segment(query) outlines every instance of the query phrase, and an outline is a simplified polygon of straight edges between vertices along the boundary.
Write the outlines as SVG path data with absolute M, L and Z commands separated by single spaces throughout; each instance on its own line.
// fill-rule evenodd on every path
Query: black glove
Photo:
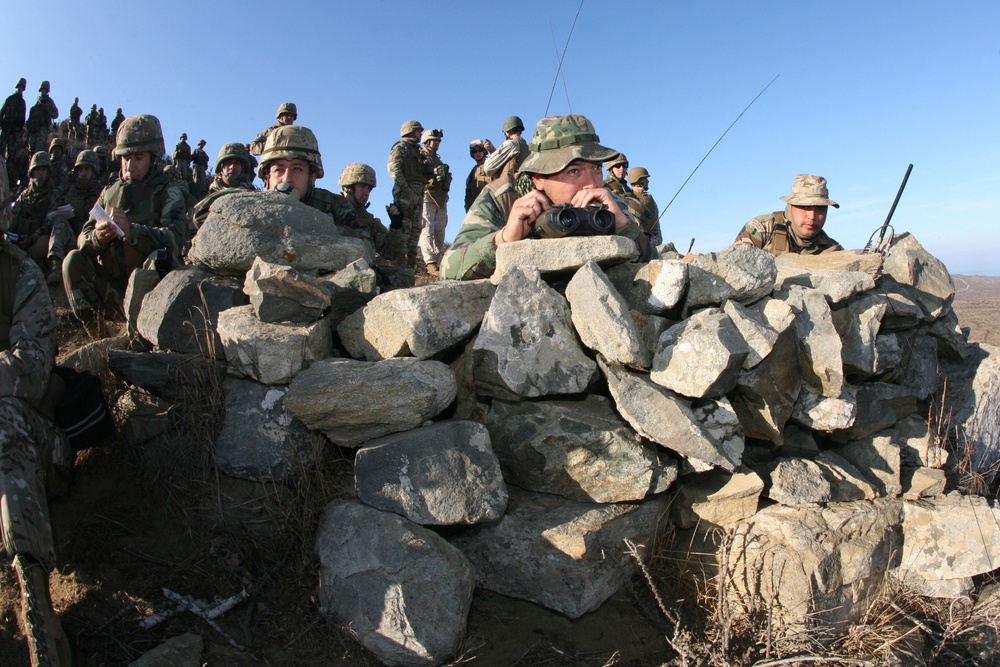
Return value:
M 394 229 L 397 230 L 402 229 L 403 223 L 403 216 L 400 206 L 394 202 L 394 203 L 386 206 L 386 211 L 390 221 L 390 229 Z M 390 211 L 394 206 L 398 212 L 394 214 Z

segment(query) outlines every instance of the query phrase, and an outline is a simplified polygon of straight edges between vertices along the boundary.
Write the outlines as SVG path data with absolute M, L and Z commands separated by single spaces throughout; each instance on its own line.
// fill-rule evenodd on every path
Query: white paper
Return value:
M 117 235 L 122 238 L 126 235 L 108 214 L 106 210 L 98 203 L 96 203 L 90 212 L 90 216 L 97 222 L 105 222 L 112 225 Z

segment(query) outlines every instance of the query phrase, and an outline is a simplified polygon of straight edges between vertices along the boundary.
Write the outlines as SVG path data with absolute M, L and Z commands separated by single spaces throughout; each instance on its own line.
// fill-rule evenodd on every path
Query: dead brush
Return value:
M 953 423 L 953 411 L 948 402 L 949 381 L 946 377 L 942 387 L 940 399 L 931 401 L 928 413 L 928 447 L 936 447 L 940 450 L 948 450 L 953 454 L 947 465 L 957 479 L 957 488 L 965 494 L 986 495 L 997 483 L 1000 472 L 1000 458 L 988 455 L 1000 448 L 1000 435 L 984 425 L 1000 423 L 1000 400 L 986 400 L 977 405 L 977 410 L 966 426 Z

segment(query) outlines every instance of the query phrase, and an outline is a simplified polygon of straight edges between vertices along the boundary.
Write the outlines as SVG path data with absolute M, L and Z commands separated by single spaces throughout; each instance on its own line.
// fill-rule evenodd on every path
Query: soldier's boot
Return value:
M 68 639 L 63 631 L 58 617 L 52 607 L 49 591 L 48 573 L 44 567 L 32 558 L 18 554 L 14 559 L 14 567 L 20 584 L 22 608 L 21 621 L 28 640 L 31 667 L 69 667 L 72 663 L 71 647 Z
M 54 257 L 50 257 L 48 260 L 49 273 L 46 279 L 48 285 L 58 285 L 62 284 L 63 277 L 62 274 L 62 261 Z

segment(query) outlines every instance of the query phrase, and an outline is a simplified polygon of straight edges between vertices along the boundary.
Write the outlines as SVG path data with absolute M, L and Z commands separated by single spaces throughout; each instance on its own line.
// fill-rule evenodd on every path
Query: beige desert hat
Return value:
M 798 174 L 794 180 L 790 195 L 781 197 L 780 199 L 795 206 L 832 206 L 839 209 L 839 204 L 830 198 L 826 178 L 808 174 Z

